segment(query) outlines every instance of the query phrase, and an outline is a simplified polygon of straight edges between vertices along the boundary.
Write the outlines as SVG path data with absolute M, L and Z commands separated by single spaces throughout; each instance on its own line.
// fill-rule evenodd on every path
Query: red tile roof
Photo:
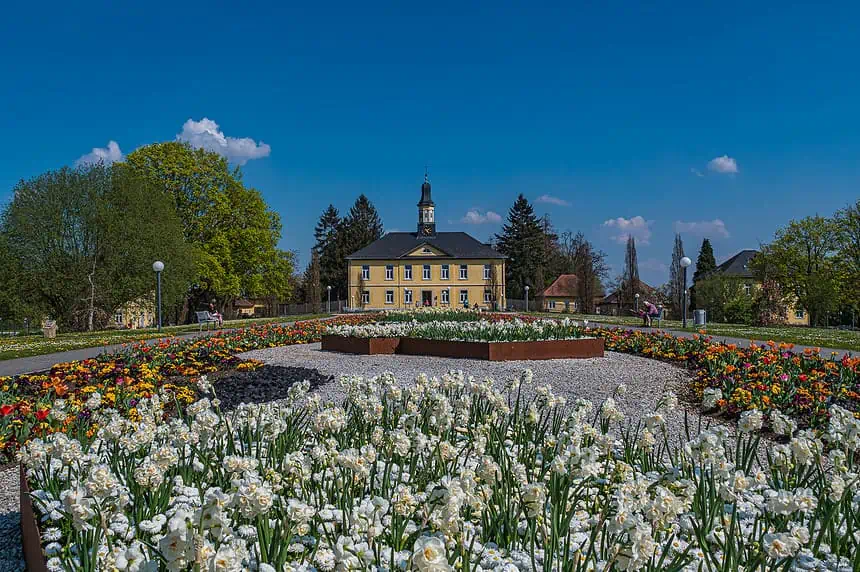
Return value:
M 577 293 L 577 284 L 578 280 L 576 274 L 562 274 L 553 283 L 538 295 L 545 297 L 576 297 Z

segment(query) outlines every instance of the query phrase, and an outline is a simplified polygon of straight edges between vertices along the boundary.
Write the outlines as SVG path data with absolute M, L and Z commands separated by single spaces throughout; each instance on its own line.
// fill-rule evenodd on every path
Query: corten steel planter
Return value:
M 20 480 L 20 512 L 22 535 L 22 546 L 28 572 L 47 572 L 46 560 L 42 551 L 41 538 L 30 496 L 30 491 L 23 466 L 19 466 Z
M 363 338 L 328 335 L 322 336 L 321 350 L 367 355 L 388 354 L 395 354 L 401 341 L 401 338 Z
M 439 340 L 415 338 L 361 338 L 334 336 L 322 336 L 322 350 L 368 355 L 391 354 L 418 355 L 494 361 L 565 359 L 604 357 L 604 340 L 600 338 L 584 338 L 569 340 L 552 340 L 521 342 L 474 342 Z
M 539 360 L 604 357 L 604 340 L 596 338 L 585 338 L 569 340 L 553 340 L 514 342 L 472 342 L 402 338 L 398 353 L 413 355 L 429 355 L 443 357 L 487 360 L 492 361 Z

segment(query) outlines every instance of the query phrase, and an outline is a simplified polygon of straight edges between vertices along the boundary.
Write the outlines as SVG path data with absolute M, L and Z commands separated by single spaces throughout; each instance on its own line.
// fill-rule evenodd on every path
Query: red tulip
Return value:
M 0 407 L 0 415 L 4 416 L 8 416 L 14 412 L 15 408 L 13 405 L 5 404 L 1 406 Z
M 49 413 L 49 409 L 42 409 L 37 411 L 36 411 L 35 415 L 37 419 L 37 420 L 42 421 L 48 417 Z

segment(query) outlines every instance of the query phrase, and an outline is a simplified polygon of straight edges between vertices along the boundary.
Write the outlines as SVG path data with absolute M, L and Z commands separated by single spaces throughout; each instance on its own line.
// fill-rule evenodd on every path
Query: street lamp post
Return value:
M 529 308 L 528 295 L 530 287 L 527 284 L 524 289 L 525 289 L 525 311 L 528 312 Z
M 327 288 L 327 313 L 331 314 L 331 289 L 332 289 L 330 285 L 328 285 Z
M 161 274 L 164 269 L 164 263 L 160 261 L 155 261 L 152 266 L 152 267 L 156 274 L 157 278 L 157 302 L 158 324 L 158 331 L 162 331 L 162 315 L 161 292 Z
M 687 269 L 691 264 L 691 259 L 685 256 L 680 260 L 680 264 L 682 268 L 683 272 L 683 298 L 682 302 L 683 310 L 683 316 L 682 327 L 686 329 L 687 323 Z
M 637 291 L 634 296 L 635 300 L 635 306 L 634 310 L 638 313 L 638 306 L 640 295 Z

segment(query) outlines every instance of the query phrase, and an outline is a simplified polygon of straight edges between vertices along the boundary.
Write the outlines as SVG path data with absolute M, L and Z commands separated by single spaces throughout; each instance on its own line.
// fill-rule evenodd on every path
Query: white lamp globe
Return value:
M 163 271 L 164 267 L 164 263 L 160 261 L 155 261 L 152 266 L 152 267 L 155 272 L 159 272 Z
M 685 268 L 690 266 L 692 262 L 690 258 L 685 256 L 680 261 L 680 263 L 681 267 Z

